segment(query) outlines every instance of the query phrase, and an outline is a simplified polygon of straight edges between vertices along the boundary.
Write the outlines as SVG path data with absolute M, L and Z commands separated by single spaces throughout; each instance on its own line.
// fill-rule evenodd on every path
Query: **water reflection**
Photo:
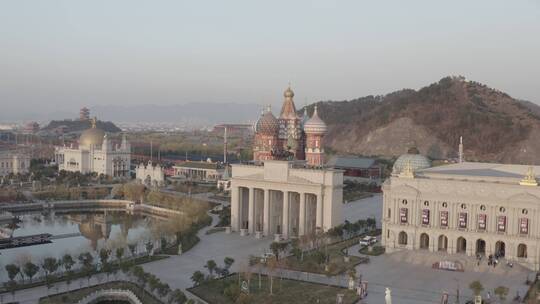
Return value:
M 3 233 L 15 236 L 24 236 L 45 233 L 49 233 L 53 235 L 52 243 L 0 250 L 0 279 L 4 276 L 2 272 L 6 264 L 16 262 L 21 256 L 30 257 L 35 262 L 39 262 L 45 257 L 51 256 L 58 257 L 66 253 L 74 255 L 87 251 L 93 252 L 105 246 L 109 248 L 124 247 L 129 243 L 137 243 L 139 248 L 143 248 L 146 241 L 156 238 L 154 229 L 169 221 L 167 218 L 162 218 L 141 214 L 130 214 L 122 210 L 114 210 L 102 209 L 96 210 L 76 211 L 72 210 L 66 211 L 58 211 L 47 213 L 29 213 L 17 215 L 20 220 L 18 223 L 4 224 L 0 226 Z

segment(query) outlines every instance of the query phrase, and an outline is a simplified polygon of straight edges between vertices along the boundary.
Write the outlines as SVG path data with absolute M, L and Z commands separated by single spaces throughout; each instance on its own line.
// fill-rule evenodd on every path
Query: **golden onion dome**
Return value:
M 92 126 L 91 128 L 84 131 L 82 133 L 79 139 L 79 146 L 83 146 L 88 148 L 92 145 L 93 145 L 100 148 L 103 142 L 104 137 L 106 133 L 102 130 L 97 128 L 95 120 L 96 119 L 92 120 Z
M 284 92 L 284 97 L 288 98 L 292 98 L 294 97 L 294 93 L 290 87 L 290 85 Z

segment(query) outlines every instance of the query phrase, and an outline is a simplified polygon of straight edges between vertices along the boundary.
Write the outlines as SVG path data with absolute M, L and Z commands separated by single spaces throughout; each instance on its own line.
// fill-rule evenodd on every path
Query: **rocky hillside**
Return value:
M 333 151 L 345 153 L 356 153 L 365 155 L 396 156 L 405 152 L 414 143 L 421 152 L 435 159 L 456 157 L 460 135 L 464 138 L 465 155 L 467 160 L 482 161 L 496 161 L 518 163 L 540 163 L 540 107 L 532 103 L 517 100 L 504 93 L 473 81 L 467 81 L 461 77 L 447 77 L 417 91 L 408 89 L 399 91 L 383 96 L 369 96 L 350 101 L 332 102 L 319 102 L 320 114 L 330 127 L 326 145 Z

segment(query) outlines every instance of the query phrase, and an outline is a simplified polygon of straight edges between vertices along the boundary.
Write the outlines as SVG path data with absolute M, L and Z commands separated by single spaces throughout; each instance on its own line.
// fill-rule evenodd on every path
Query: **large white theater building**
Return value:
M 486 163 L 470 163 L 466 162 L 432 168 L 416 168 L 413 164 L 414 159 L 408 161 L 383 184 L 384 195 L 382 225 L 382 241 L 388 253 L 398 250 L 424 250 L 434 252 L 459 253 L 471 256 L 496 254 L 535 270 L 539 270 L 540 242 L 540 190 L 534 172 L 540 172 L 540 167 Z
M 314 233 L 320 230 L 325 231 L 342 223 L 343 218 L 342 211 L 343 171 L 313 167 L 306 167 L 300 163 L 291 161 L 267 160 L 262 164 L 244 164 L 232 165 L 231 196 L 231 227 L 233 231 L 238 231 L 243 235 L 268 236 L 285 239 Z

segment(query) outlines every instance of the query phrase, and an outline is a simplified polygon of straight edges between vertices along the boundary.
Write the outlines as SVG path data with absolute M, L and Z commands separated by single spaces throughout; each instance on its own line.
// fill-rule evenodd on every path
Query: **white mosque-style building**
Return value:
M 73 146 L 68 147 L 64 146 L 55 148 L 55 160 L 58 165 L 58 169 L 72 172 L 91 173 L 103 174 L 115 178 L 130 178 L 131 152 L 131 147 L 124 134 L 120 145 L 113 146 L 112 142 L 108 138 L 107 134 L 96 126 L 96 118 L 91 120 L 92 127 L 82 132 L 77 147 Z

